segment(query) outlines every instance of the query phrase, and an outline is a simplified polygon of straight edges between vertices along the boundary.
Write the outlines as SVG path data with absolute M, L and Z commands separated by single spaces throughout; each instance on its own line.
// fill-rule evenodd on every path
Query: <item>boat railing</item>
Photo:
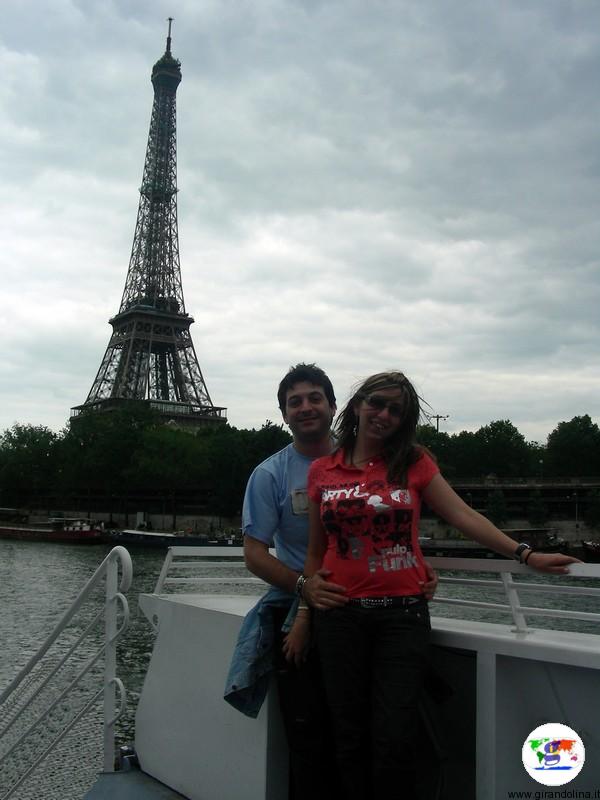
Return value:
M 261 589 L 266 586 L 265 582 L 253 575 L 247 570 L 243 557 L 243 548 L 232 546 L 175 546 L 169 547 L 154 590 L 155 595 L 166 593 L 166 586 L 170 588 L 195 587 L 193 594 L 205 593 L 220 588 L 226 588 L 230 591 L 244 585 L 255 587 Z M 220 574 L 206 574 L 211 572 Z
M 433 601 L 433 616 L 439 608 L 441 615 L 463 617 L 471 610 L 486 612 L 489 619 L 497 620 L 508 615 L 516 633 L 527 633 L 533 629 L 528 623 L 529 618 L 544 618 L 600 625 L 600 612 L 581 610 L 582 601 L 593 608 L 600 597 L 600 564 L 571 564 L 568 577 L 544 574 L 508 559 L 444 557 L 428 557 L 427 561 L 439 572 L 439 586 Z M 154 591 L 157 595 L 183 588 L 194 594 L 204 594 L 214 592 L 240 593 L 243 584 L 254 584 L 259 590 L 267 584 L 250 574 L 245 567 L 242 547 L 200 547 L 177 546 L 169 548 Z M 550 597 L 550 601 L 541 605 L 527 604 L 523 598 L 533 596 L 536 604 L 543 598 Z M 574 598 L 573 608 L 563 607 L 566 597 Z M 488 598 L 499 594 L 497 602 Z
M 108 554 L 35 654 L 27 662 L 0 695 L 0 800 L 16 797 L 25 800 L 42 797 L 46 800 L 79 800 L 91 786 L 99 770 L 114 772 L 115 748 L 115 723 L 124 711 L 126 699 L 124 686 L 116 673 L 116 643 L 129 623 L 129 608 L 125 594 L 131 586 L 132 564 L 128 551 L 118 545 Z
M 588 598 L 592 606 L 600 597 L 600 564 L 575 563 L 570 565 L 568 577 L 541 573 L 508 560 L 443 557 L 433 557 L 426 560 L 439 572 L 439 588 L 432 602 L 458 609 L 477 609 L 488 612 L 509 614 L 516 632 L 521 634 L 531 632 L 527 619 L 533 617 L 578 621 L 600 625 L 600 612 L 580 610 L 582 598 Z M 520 594 L 534 594 L 537 602 L 541 596 L 553 599 L 546 605 L 524 605 Z M 560 608 L 560 600 L 569 596 L 578 599 L 574 608 Z M 490 592 L 500 593 L 503 597 L 499 603 L 480 599 Z M 467 590 L 475 590 L 476 597 L 461 597 L 459 587 L 463 587 Z M 491 573 L 496 577 L 490 578 L 472 577 L 469 573 Z M 572 579 L 587 579 L 584 585 L 575 585 Z M 448 572 L 467 573 L 456 576 Z M 586 585 L 592 583 L 595 578 L 597 585 Z M 529 582 L 524 577 L 533 578 Z M 451 589 L 447 594 L 444 589 Z

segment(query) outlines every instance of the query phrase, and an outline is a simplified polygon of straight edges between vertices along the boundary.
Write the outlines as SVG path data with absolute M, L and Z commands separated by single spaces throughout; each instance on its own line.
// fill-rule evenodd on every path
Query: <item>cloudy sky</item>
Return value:
M 118 311 L 131 249 L 152 102 L 151 67 L 164 51 L 168 16 L 173 16 L 173 54 L 182 61 L 183 80 L 177 93 L 179 226 L 184 294 L 197 353 L 214 404 L 228 407 L 229 422 L 242 428 L 278 419 L 274 389 L 290 363 L 314 360 L 330 373 L 342 402 L 355 381 L 375 371 L 396 367 L 406 372 L 436 413 L 449 415 L 444 431 L 474 430 L 496 419 L 510 419 L 528 439 L 542 441 L 558 422 L 586 412 L 600 423 L 600 3 L 576 0 L 170 0 L 2 0 L 0 108 L 1 248 L 0 431 L 17 421 L 63 428 L 71 407 L 85 401 L 110 336 L 109 318 Z

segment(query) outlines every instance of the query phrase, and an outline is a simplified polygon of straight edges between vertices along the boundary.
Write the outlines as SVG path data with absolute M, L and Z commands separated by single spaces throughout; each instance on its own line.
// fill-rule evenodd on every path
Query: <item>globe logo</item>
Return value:
M 537 782 L 547 786 L 559 786 L 570 782 L 580 773 L 585 761 L 585 749 L 582 741 L 578 734 L 571 728 L 561 723 L 545 723 L 531 732 L 525 740 L 522 750 L 522 759 L 525 770 Z

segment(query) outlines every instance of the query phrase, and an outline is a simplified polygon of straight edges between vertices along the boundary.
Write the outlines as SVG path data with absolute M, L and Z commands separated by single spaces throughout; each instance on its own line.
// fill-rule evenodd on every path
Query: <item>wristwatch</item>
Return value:
M 303 590 L 304 586 L 308 579 L 304 574 L 300 574 L 297 580 L 295 587 L 295 593 L 298 597 L 303 598 Z
M 527 550 L 532 550 L 532 546 L 527 543 L 520 543 L 517 547 L 512 557 L 520 563 L 524 563 L 522 557 L 523 552 Z

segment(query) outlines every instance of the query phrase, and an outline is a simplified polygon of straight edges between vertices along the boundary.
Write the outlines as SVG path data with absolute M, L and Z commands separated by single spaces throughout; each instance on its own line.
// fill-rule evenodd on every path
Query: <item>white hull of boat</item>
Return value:
M 600 636 L 536 629 L 524 634 L 515 632 L 512 626 L 433 617 L 435 662 L 454 688 L 454 696 L 439 708 L 447 787 L 444 797 L 476 797 L 480 800 L 504 800 L 510 792 L 544 790 L 523 769 L 520 751 L 528 734 L 544 722 L 562 722 L 579 733 L 589 754 L 585 767 L 569 788 L 589 791 L 600 787 L 599 731 L 600 707 Z M 146 616 L 158 629 L 158 636 L 138 708 L 136 723 L 136 747 L 142 769 L 192 800 L 280 800 L 286 796 L 287 770 L 285 739 L 275 698 L 270 695 L 257 720 L 250 720 L 228 706 L 222 698 L 225 677 L 241 621 L 256 598 L 215 595 L 142 595 L 139 602 Z

